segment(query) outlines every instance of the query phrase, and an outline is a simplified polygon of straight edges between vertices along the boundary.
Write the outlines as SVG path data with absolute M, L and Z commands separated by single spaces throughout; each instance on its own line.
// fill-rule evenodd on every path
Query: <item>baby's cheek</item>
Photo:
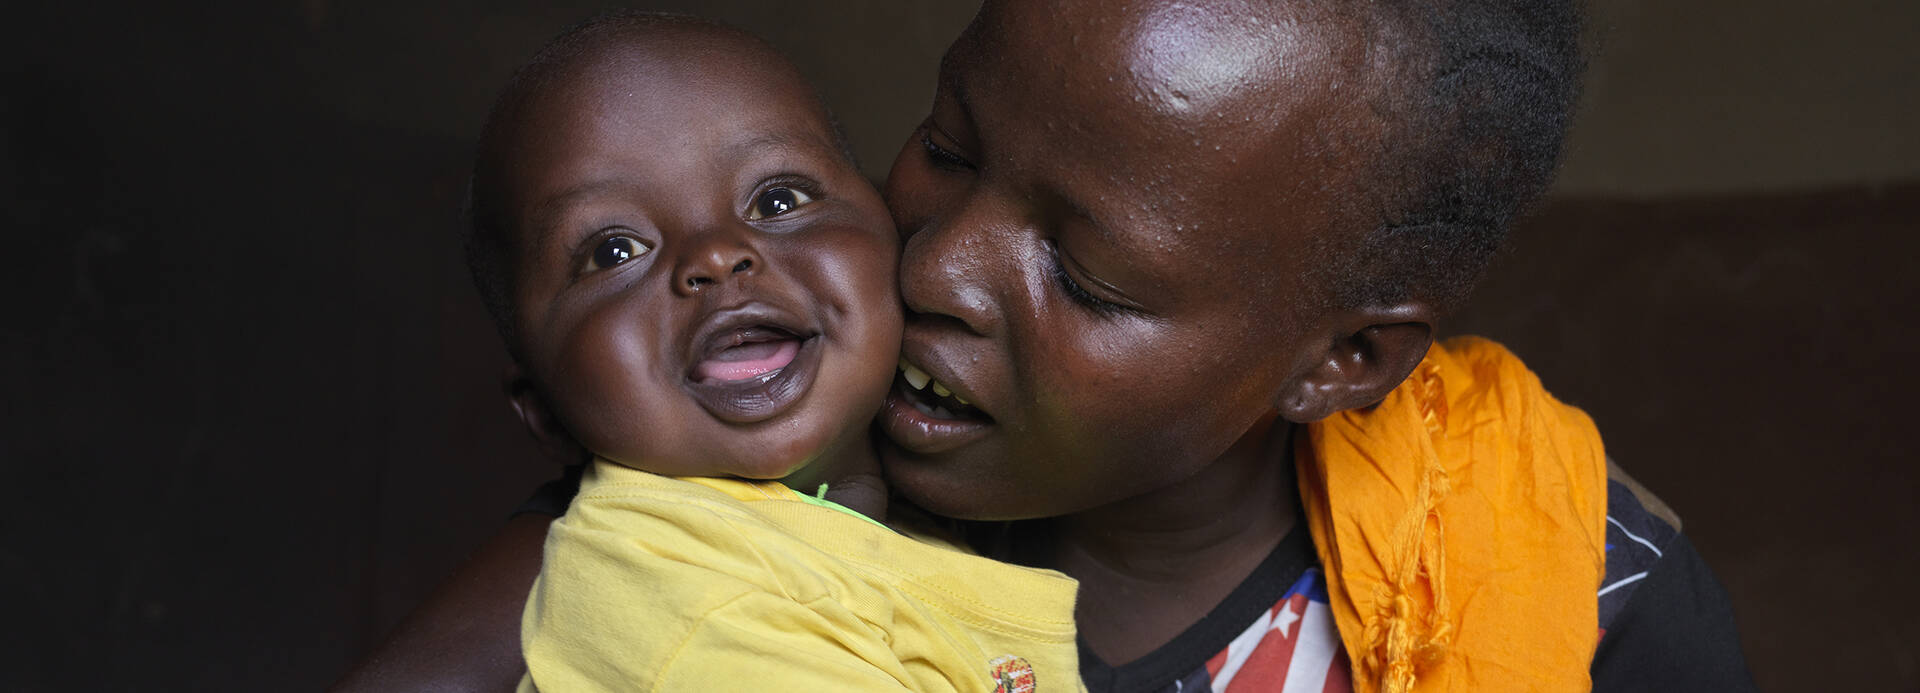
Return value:
M 566 388 L 578 396 L 566 397 L 570 404 L 562 409 L 568 413 L 564 421 L 576 438 L 591 452 L 620 462 L 632 464 L 645 459 L 658 459 L 660 450 L 671 445 L 673 439 L 683 427 L 670 422 L 663 408 L 639 395 L 647 390 L 644 384 L 624 379 L 589 379 L 574 387 Z
M 663 400 L 677 390 L 653 377 L 654 363 L 650 332 L 618 320 L 587 320 L 569 332 L 557 359 L 556 378 L 550 394 L 570 431 L 589 451 L 612 458 L 653 457 L 652 451 L 667 443 L 686 426 L 675 417 L 675 408 Z

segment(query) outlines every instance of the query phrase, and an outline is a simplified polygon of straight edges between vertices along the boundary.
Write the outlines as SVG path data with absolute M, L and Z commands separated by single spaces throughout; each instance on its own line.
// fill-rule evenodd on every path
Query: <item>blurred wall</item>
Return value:
M 315 100 L 347 119 L 461 141 L 474 137 L 494 96 L 514 69 L 557 32 L 614 4 L 589 2 L 491 3 L 454 7 L 433 3 L 343 3 L 316 0 L 280 9 L 283 22 L 297 25 L 302 40 L 290 50 Z M 760 0 L 664 0 L 624 4 L 629 7 L 694 14 L 744 27 L 786 51 L 819 88 L 854 141 L 857 155 L 872 178 L 883 177 L 906 133 L 923 118 L 932 98 L 932 75 L 942 52 L 979 6 L 977 0 L 847 0 L 801 3 Z
M 1817 3 L 1724 1 L 1588 0 L 1594 49 L 1586 95 L 1558 190 L 1568 194 L 1650 196 L 1806 189 L 1920 178 L 1920 57 L 1913 42 L 1920 33 L 1920 3 L 1903 0 L 1841 0 Z
M 454 230 L 473 137 L 495 89 L 545 39 L 600 7 L 589 3 L 306 3 L 27 5 L 0 24 L 0 198 L 7 319 L 0 330 L 6 413 L 0 420 L 0 486 L 13 490 L 1 530 L 9 646 L 0 651 L 0 690 L 318 688 L 337 676 L 492 530 L 550 469 L 538 461 L 496 391 L 504 357 L 466 278 Z M 1920 685 L 1911 600 L 1897 596 L 1917 524 L 1909 503 L 1916 477 L 1898 437 L 1912 333 L 1899 331 L 1915 286 L 1898 265 L 1913 250 L 1916 117 L 1912 3 L 1666 3 L 1598 1 L 1600 54 L 1556 202 L 1516 235 L 1516 248 L 1457 326 L 1512 342 L 1561 396 L 1594 412 L 1618 458 L 1672 500 L 1732 590 L 1758 678 L 1783 690 L 1841 680 L 1845 688 L 1911 690 Z M 878 178 L 928 103 L 937 57 L 972 12 L 973 2 L 877 0 L 807 3 L 735 1 L 654 3 L 742 24 L 792 53 L 844 119 L 867 171 Z M 1828 661 L 1848 676 L 1817 679 Z

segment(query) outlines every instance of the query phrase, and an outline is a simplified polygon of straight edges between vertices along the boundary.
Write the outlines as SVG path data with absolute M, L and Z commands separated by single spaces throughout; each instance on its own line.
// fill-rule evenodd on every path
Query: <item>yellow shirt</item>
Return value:
M 998 563 L 938 542 L 900 535 L 857 515 L 807 502 L 777 482 L 664 477 L 596 460 L 567 513 L 553 524 L 546 542 L 544 563 L 523 615 L 522 640 L 528 671 L 520 691 L 745 691 L 1080 691 L 1073 611 L 1076 582 L 1060 573 Z

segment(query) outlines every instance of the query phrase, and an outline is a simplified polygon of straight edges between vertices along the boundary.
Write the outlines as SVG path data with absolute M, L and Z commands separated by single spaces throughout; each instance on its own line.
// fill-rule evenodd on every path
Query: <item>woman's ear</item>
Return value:
M 1427 305 L 1410 303 L 1384 308 L 1351 311 L 1338 322 L 1345 324 L 1307 367 L 1287 381 L 1274 402 L 1283 419 L 1302 424 L 1320 420 L 1338 412 L 1377 405 L 1415 369 L 1432 345 L 1436 316 Z
M 503 377 L 503 389 L 513 409 L 546 456 L 565 465 L 579 464 L 588 458 L 587 452 L 567 431 L 554 414 L 546 399 L 528 374 L 518 364 L 508 366 Z

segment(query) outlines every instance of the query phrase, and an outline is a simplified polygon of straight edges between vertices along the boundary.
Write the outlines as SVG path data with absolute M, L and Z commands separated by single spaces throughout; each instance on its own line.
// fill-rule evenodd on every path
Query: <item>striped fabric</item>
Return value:
M 1290 587 L 1285 596 L 1237 637 L 1226 649 L 1206 662 L 1206 685 L 1216 692 L 1271 691 L 1330 693 L 1350 691 L 1349 664 L 1328 608 L 1328 599 L 1320 569 L 1311 567 Z M 1182 681 L 1173 690 L 1186 690 Z

